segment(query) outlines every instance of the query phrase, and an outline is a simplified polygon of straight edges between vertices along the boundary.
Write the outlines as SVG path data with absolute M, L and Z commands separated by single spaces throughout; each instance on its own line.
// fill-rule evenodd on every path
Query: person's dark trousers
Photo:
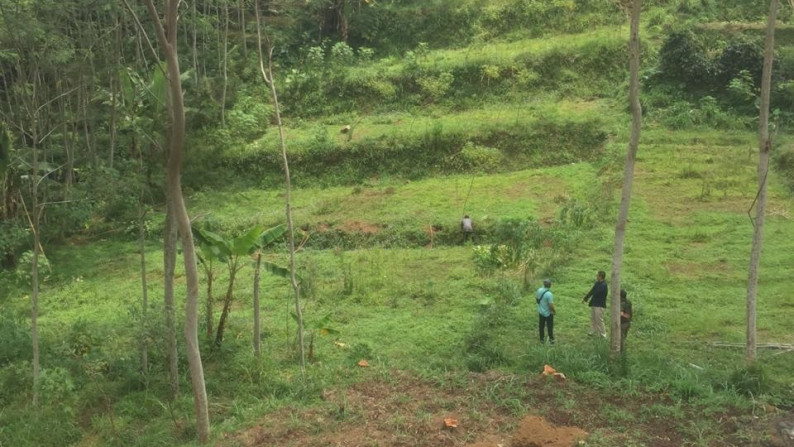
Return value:
M 545 333 L 544 328 L 547 327 L 548 329 L 549 340 L 552 344 L 554 341 L 553 329 L 554 327 L 554 314 L 547 317 L 539 314 L 539 334 L 541 343 L 545 341 Z
M 621 323 L 621 336 L 620 351 L 621 353 L 625 353 L 625 342 L 631 325 L 630 321 L 629 323 Z

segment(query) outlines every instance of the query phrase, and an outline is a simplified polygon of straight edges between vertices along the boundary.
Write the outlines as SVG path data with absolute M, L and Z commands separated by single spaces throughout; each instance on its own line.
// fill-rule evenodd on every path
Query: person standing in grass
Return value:
M 628 332 L 631 325 L 632 317 L 632 304 L 627 298 L 627 292 L 623 289 L 621 289 L 620 294 L 621 314 L 620 312 L 621 322 L 621 339 L 620 352 L 625 354 L 625 343 Z
M 588 293 L 583 297 L 583 302 L 589 302 L 589 306 L 591 310 L 591 327 L 588 335 L 592 336 L 597 334 L 606 339 L 606 331 L 603 318 L 606 307 L 606 303 L 608 291 L 607 285 L 605 281 L 605 271 L 598 271 L 596 281 Z
M 463 241 L 464 243 L 471 238 L 472 242 L 474 242 L 474 225 L 472 220 L 469 215 L 465 215 L 461 221 L 461 229 L 463 233 Z
M 551 280 L 546 278 L 543 282 L 543 287 L 539 288 L 536 293 L 536 299 L 539 318 L 539 335 L 541 344 L 545 342 L 545 328 L 548 327 L 549 344 L 554 345 L 555 343 L 553 330 L 554 326 L 554 315 L 557 313 L 553 303 L 553 295 L 550 291 L 551 285 Z

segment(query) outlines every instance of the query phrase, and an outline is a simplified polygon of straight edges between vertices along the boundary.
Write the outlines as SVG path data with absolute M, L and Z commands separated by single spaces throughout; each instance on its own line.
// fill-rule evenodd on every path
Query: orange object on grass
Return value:
M 455 428 L 458 426 L 458 422 L 456 419 L 450 418 L 445 418 L 444 421 L 444 426 L 447 428 Z

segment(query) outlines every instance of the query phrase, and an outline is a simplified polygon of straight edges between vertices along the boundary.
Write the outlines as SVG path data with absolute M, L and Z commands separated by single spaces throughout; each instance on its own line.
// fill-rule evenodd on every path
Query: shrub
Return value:
M 29 231 L 27 226 L 21 218 L 0 221 L 0 267 L 9 268 L 13 268 L 19 255 L 29 244 Z
M 265 133 L 269 122 L 269 117 L 272 112 L 267 104 L 262 102 L 261 98 L 264 92 L 258 94 L 246 95 L 241 95 L 240 99 L 227 114 L 227 125 L 231 136 L 244 142 L 248 142 L 260 137 Z
M 380 73 L 368 73 L 364 76 L 350 77 L 346 78 L 344 82 L 345 97 L 352 98 L 359 106 L 375 106 L 393 102 L 397 97 L 397 88 L 393 83 Z
M 731 43 L 724 48 L 716 64 L 716 74 L 719 81 L 719 85 L 724 86 L 743 72 L 748 73 L 755 87 L 760 87 L 763 64 L 763 50 L 758 42 L 750 41 L 737 41 Z
M 560 208 L 559 215 L 560 223 L 563 225 L 567 225 L 576 228 L 587 227 L 591 226 L 593 211 L 588 203 L 574 199 L 568 197 Z
M 478 145 L 469 141 L 463 147 L 459 152 L 447 158 L 446 165 L 451 172 L 492 172 L 496 171 L 503 161 L 502 153 L 497 149 Z
M 335 63 L 341 65 L 348 65 L 352 64 L 355 60 L 355 52 L 347 43 L 343 42 L 338 42 L 332 46 L 331 51 L 331 60 Z
M 420 91 L 427 101 L 432 102 L 436 102 L 446 96 L 450 89 L 454 80 L 454 76 L 449 72 L 443 72 L 438 74 L 421 76 L 415 80 L 420 87 Z
M 768 390 L 769 384 L 764 369 L 759 365 L 755 365 L 749 367 L 735 370 L 730 376 L 728 380 L 728 385 L 733 388 L 738 392 L 744 395 L 751 396 L 756 396 Z
M 29 335 L 27 325 L 22 321 L 14 319 L 7 315 L 0 315 L 0 338 L 3 342 L 0 346 L 0 368 L 8 364 L 27 357 L 32 350 L 32 346 Z
M 746 70 L 742 70 L 733 78 L 728 83 L 725 96 L 728 102 L 734 109 L 747 112 L 757 112 L 757 104 L 756 88 L 751 74 Z
M 686 30 L 673 32 L 666 36 L 659 53 L 659 65 L 660 77 L 665 80 L 677 83 L 692 91 L 709 90 L 712 86 L 715 69 L 705 50 L 704 46 L 691 31 Z

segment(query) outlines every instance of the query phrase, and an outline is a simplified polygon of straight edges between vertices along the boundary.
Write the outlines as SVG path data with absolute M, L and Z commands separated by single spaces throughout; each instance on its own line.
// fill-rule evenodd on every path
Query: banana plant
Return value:
M 327 336 L 328 335 L 335 335 L 340 334 L 338 330 L 332 326 L 331 318 L 331 314 L 327 314 L 321 319 L 314 321 L 308 321 L 306 325 L 310 332 L 309 337 L 309 345 L 307 357 L 311 363 L 314 359 L 314 345 L 315 335 Z M 297 315 L 291 312 L 291 316 L 297 321 Z
M 266 230 L 262 225 L 256 225 L 244 233 L 233 238 L 226 238 L 209 230 L 194 226 L 194 234 L 199 244 L 201 252 L 199 259 L 207 272 L 212 271 L 212 263 L 216 261 L 225 262 L 229 272 L 229 281 L 224 299 L 222 311 L 215 334 L 215 346 L 219 347 L 223 339 L 224 332 L 233 299 L 234 282 L 237 274 L 243 265 L 240 261 L 241 257 L 255 253 L 264 245 L 273 244 L 285 231 L 283 225 Z M 266 268 L 270 271 L 278 274 L 279 270 L 278 266 L 273 265 Z M 208 302 L 211 302 L 211 289 L 208 293 Z M 209 303 L 207 312 L 211 312 Z
M 224 246 L 223 238 L 212 232 L 205 230 L 194 228 L 195 238 L 198 247 L 197 256 L 199 265 L 203 268 L 207 281 L 207 292 L 205 309 L 206 315 L 206 331 L 207 339 L 212 339 L 214 324 L 213 301 L 213 287 L 215 276 L 215 267 L 216 263 L 227 263 L 228 258 L 220 247 Z

